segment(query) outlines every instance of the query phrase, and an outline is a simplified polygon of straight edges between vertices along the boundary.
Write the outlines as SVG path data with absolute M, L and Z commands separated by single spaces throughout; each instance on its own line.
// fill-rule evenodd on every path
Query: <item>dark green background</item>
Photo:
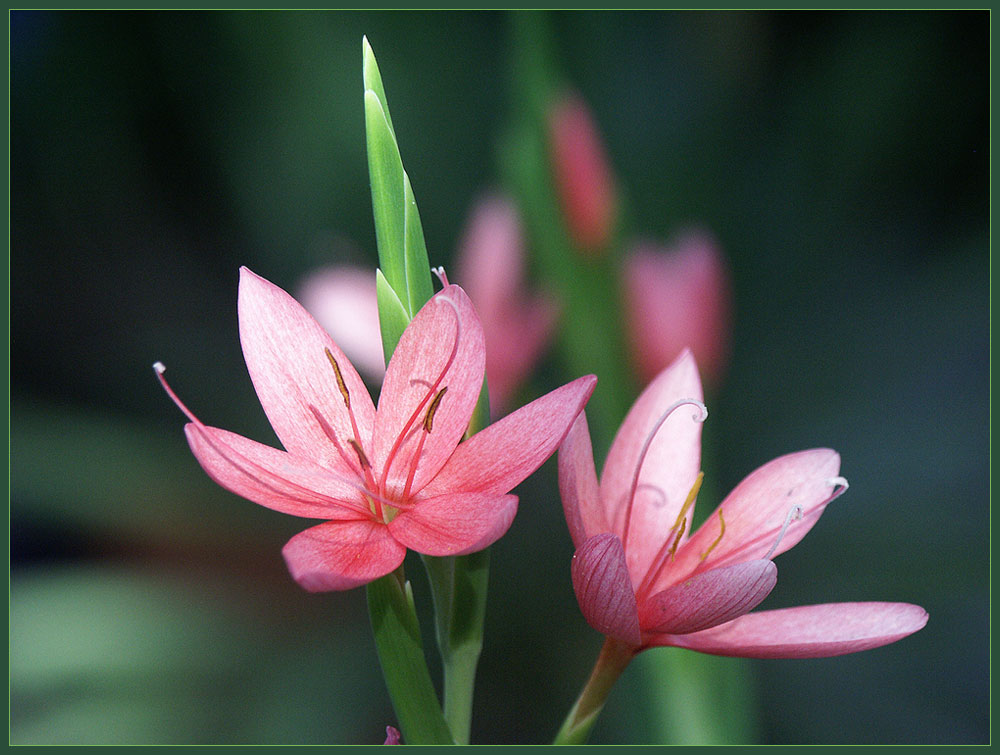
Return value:
M 361 76 L 361 37 L 367 33 L 378 56 L 402 153 L 419 204 L 432 264 L 449 264 L 472 200 L 498 181 L 497 147 L 512 111 L 510 22 L 500 13 L 47 12 L 11 12 L 11 742 L 16 743 L 378 743 L 392 717 L 367 624 L 363 591 L 308 596 L 287 577 L 279 549 L 305 522 L 259 508 L 215 487 L 186 450 L 181 416 L 158 387 L 150 364 L 164 360 L 175 388 L 205 421 L 274 443 L 243 366 L 236 326 L 237 267 L 243 264 L 290 290 L 316 265 L 347 260 L 374 267 L 375 247 L 366 169 Z M 802 543 L 777 561 L 781 580 L 764 607 L 845 600 L 904 600 L 929 609 L 926 629 L 893 646 L 844 658 L 746 663 L 760 716 L 755 735 L 763 742 L 988 742 L 988 343 L 988 13 L 555 13 L 550 19 L 558 65 L 589 101 L 627 198 L 634 233 L 661 239 L 694 222 L 714 231 L 731 263 L 735 282 L 735 348 L 726 381 L 708 407 L 705 512 L 748 471 L 780 454 L 817 445 L 837 448 L 851 486 Z M 509 535 L 493 548 L 492 590 L 473 732 L 475 742 L 545 742 L 555 734 L 601 644 L 578 613 L 569 580 L 570 544 L 550 464 L 521 488 L 522 507 Z M 596 742 L 662 742 L 652 666 L 645 656 L 623 677 L 593 735 Z M 528 398 L 569 379 L 550 358 L 524 394 Z M 409 566 L 419 597 L 427 598 L 418 563 Z

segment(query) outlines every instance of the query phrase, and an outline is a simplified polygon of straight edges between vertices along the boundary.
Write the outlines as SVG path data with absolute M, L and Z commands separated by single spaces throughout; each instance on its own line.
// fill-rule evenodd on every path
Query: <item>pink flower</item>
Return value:
M 514 392 L 534 366 L 548 342 L 555 323 L 557 307 L 553 299 L 525 294 L 523 280 L 524 250 L 520 224 L 516 210 L 510 201 L 498 196 L 482 198 L 474 209 L 458 252 L 458 280 L 462 282 L 481 317 L 486 341 L 486 374 L 494 416 L 510 401 Z
M 548 125 L 554 181 L 570 237 L 580 250 L 591 255 L 598 255 L 610 242 L 617 216 L 616 193 L 609 163 L 597 128 L 583 99 L 574 94 L 568 94 L 554 104 L 548 113 Z
M 623 281 L 623 291 L 630 346 L 637 371 L 644 381 L 650 381 L 675 359 L 685 347 L 690 347 L 699 365 L 710 382 L 718 382 L 728 357 L 731 308 L 730 282 L 725 263 L 714 239 L 705 232 L 687 232 L 665 248 L 646 242 L 637 244 L 626 260 Z
M 344 265 L 319 269 L 306 278 L 299 289 L 297 297 L 305 308 L 335 340 L 362 374 L 377 382 L 381 381 L 386 370 L 379 327 L 375 274 L 370 270 Z
M 777 576 L 772 558 L 798 543 L 847 484 L 839 474 L 839 455 L 830 449 L 815 449 L 778 457 L 746 477 L 694 534 L 689 534 L 691 512 L 700 483 L 700 432 L 705 413 L 696 362 L 686 350 L 646 388 L 626 417 L 609 452 L 600 483 L 596 475 L 585 414 L 580 414 L 559 450 L 559 481 L 567 521 L 576 549 L 572 567 L 573 586 L 583 613 L 591 627 L 639 651 L 652 646 L 678 646 L 713 654 L 773 658 L 821 657 L 859 651 L 893 642 L 923 627 L 928 617 L 921 607 L 900 603 L 854 603 L 817 605 L 750 613 L 773 589 Z
M 517 497 L 508 493 L 555 450 L 592 391 L 597 379 L 589 375 L 559 388 L 462 442 L 482 385 L 484 366 L 483 330 L 468 298 L 459 286 L 446 286 L 420 310 L 403 334 L 387 369 L 377 410 L 353 366 L 323 328 L 287 293 L 242 267 L 239 291 L 239 325 L 244 356 L 261 404 L 285 451 L 201 423 L 180 401 L 162 378 L 163 364 L 154 365 L 166 390 L 191 421 L 185 428 L 190 447 L 206 472 L 223 487 L 256 503 L 288 514 L 325 521 L 293 537 L 282 550 L 291 575 L 309 591 L 342 590 L 365 584 L 397 569 L 409 548 L 434 556 L 471 553 L 490 545 L 507 531 L 516 512 Z
M 386 726 L 386 738 L 383 744 L 388 745 L 397 745 L 401 744 L 401 736 L 399 731 L 395 728 L 391 726 Z

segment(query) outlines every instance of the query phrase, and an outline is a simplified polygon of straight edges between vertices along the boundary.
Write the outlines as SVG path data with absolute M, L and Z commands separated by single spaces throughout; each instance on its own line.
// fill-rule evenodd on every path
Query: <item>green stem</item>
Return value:
M 454 744 L 453 739 L 444 718 L 426 663 L 409 583 L 405 581 L 402 566 L 396 571 L 369 584 L 367 590 L 369 612 L 381 667 L 400 726 L 403 739 L 407 744 Z
M 611 638 L 607 638 L 598 657 L 591 675 L 552 744 L 584 744 L 613 686 L 636 653 L 636 648 Z

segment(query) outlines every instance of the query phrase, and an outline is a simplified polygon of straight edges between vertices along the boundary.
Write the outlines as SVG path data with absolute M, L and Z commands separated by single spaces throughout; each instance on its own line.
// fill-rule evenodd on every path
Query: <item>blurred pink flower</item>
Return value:
M 644 382 L 651 380 L 675 359 L 686 346 L 691 349 L 708 382 L 714 385 L 720 379 L 729 354 L 731 297 L 729 277 L 725 262 L 714 239 L 706 232 L 687 232 L 664 248 L 645 241 L 636 245 L 626 259 L 623 284 L 629 342 L 637 371 Z
M 598 255 L 606 248 L 611 240 L 617 216 L 616 192 L 611 169 L 600 135 L 587 105 L 579 95 L 570 93 L 565 95 L 553 104 L 548 114 L 548 126 L 554 182 L 570 237 L 580 250 L 591 255 Z
M 618 432 L 598 483 L 585 414 L 580 414 L 559 450 L 559 482 L 567 521 L 576 549 L 571 570 L 573 585 L 582 611 L 590 626 L 637 651 L 654 646 L 678 646 L 713 654 L 768 658 L 825 657 L 864 650 L 894 642 L 922 628 L 928 619 L 925 609 L 910 604 L 877 602 L 815 605 L 750 613 L 773 589 L 778 575 L 772 558 L 796 545 L 818 520 L 826 506 L 848 487 L 839 475 L 840 457 L 830 449 L 815 449 L 781 456 L 748 475 L 694 534 L 689 534 L 692 508 L 700 485 L 700 424 L 706 416 L 696 362 L 686 350 L 639 396 Z
M 386 726 L 386 738 L 383 744 L 388 745 L 397 745 L 401 744 L 401 736 L 399 731 L 395 728 L 391 726 Z
M 510 201 L 499 196 L 486 196 L 474 208 L 457 253 L 457 277 L 474 303 L 483 325 L 486 342 L 486 369 L 492 412 L 496 417 L 513 397 L 514 393 L 536 364 L 548 342 L 554 328 L 558 307 L 553 299 L 543 296 L 530 296 L 524 288 L 524 244 L 517 210 Z
M 308 276 L 299 287 L 298 298 L 304 307 L 328 332 L 362 374 L 376 383 L 381 381 L 386 371 L 379 326 L 375 276 L 373 271 L 351 266 L 344 265 L 319 269 Z
M 154 365 L 164 389 L 191 421 L 184 429 L 191 449 L 207 474 L 226 489 L 266 507 L 297 516 L 327 520 L 291 538 L 282 551 L 293 578 L 308 591 L 344 590 L 372 581 L 399 568 L 408 548 L 433 556 L 471 553 L 487 547 L 506 532 L 517 510 L 517 497 L 508 493 L 555 451 L 593 390 L 597 378 L 586 376 L 553 391 L 462 442 L 481 390 L 485 359 L 482 327 L 469 299 L 459 286 L 447 286 L 424 305 L 405 330 L 388 365 L 377 409 L 354 367 L 331 337 L 290 295 L 243 267 L 239 287 L 239 329 L 245 360 L 261 404 L 285 452 L 203 423 L 187 409 L 163 378 L 163 364 Z

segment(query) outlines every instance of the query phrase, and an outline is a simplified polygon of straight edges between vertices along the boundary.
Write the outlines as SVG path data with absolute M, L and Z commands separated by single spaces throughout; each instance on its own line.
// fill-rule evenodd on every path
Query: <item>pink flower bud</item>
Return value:
M 586 105 L 579 96 L 570 94 L 558 101 L 550 110 L 548 120 L 552 164 L 556 187 L 569 234 L 578 248 L 589 255 L 597 256 L 610 242 L 616 219 L 616 198 L 610 166 L 597 129 Z
M 636 244 L 626 260 L 623 283 L 630 345 L 636 369 L 644 381 L 650 380 L 674 360 L 686 346 L 690 348 L 707 381 L 716 382 L 720 379 L 729 351 L 731 300 L 729 277 L 725 262 L 714 239 L 705 232 L 687 232 L 665 248 L 649 242 Z

